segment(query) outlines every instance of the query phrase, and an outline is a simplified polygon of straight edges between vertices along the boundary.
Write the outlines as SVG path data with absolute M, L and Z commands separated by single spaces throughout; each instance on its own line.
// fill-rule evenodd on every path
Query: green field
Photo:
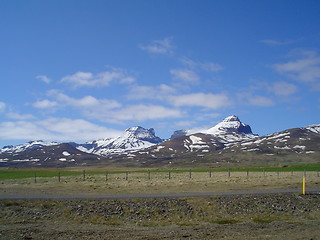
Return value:
M 313 164 L 297 165 L 278 167 L 264 167 L 242 168 L 216 168 L 176 169 L 128 169 L 101 169 L 87 168 L 79 169 L 81 168 L 67 169 L 46 168 L 44 169 L 5 169 L 0 169 L 0 180 L 13 179 L 18 179 L 40 177 L 47 177 L 49 178 L 56 177 L 60 174 L 61 177 L 66 176 L 81 176 L 85 173 L 91 175 L 105 175 L 106 173 L 111 174 L 120 174 L 145 173 L 145 174 L 152 173 L 185 173 L 189 172 L 193 173 L 202 172 L 248 172 L 283 172 L 316 171 L 320 171 L 320 163 L 318 164 Z

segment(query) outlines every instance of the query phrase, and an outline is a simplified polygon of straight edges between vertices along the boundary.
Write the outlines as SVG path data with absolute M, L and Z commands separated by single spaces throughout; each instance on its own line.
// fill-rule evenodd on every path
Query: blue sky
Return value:
M 103 0 L 29 0 L 0 0 L 0 147 L 38 139 L 49 141 L 85 141 L 116 136 L 126 128 L 138 125 L 147 128 L 154 128 L 158 136 L 168 139 L 174 130 L 213 126 L 228 115 L 236 115 L 245 123 L 249 124 L 255 133 L 262 135 L 286 129 L 320 123 L 320 13 L 320 1 L 306 0 L 286 1 L 178 0 Z

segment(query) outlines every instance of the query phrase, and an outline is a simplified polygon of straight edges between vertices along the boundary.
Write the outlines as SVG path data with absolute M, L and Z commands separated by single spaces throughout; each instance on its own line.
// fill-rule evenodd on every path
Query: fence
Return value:
M 48 172 L 38 171 L 31 172 L 31 171 L 22 173 L 16 176 L 11 178 L 11 181 L 18 181 L 22 180 L 37 183 L 52 181 L 62 182 L 65 181 L 95 181 L 103 179 L 107 182 L 110 181 L 144 181 L 159 180 L 159 179 L 172 181 L 179 180 L 191 181 L 194 180 L 196 181 L 203 180 L 209 181 L 213 179 L 224 179 L 241 178 L 274 177 L 278 178 L 299 177 L 307 177 L 309 176 L 320 177 L 320 171 L 268 171 L 264 170 L 258 171 L 252 171 L 248 170 L 240 171 L 234 171 L 229 169 L 224 171 L 205 171 L 183 170 L 170 170 L 166 171 L 162 170 L 156 171 L 126 171 L 122 172 L 116 171 L 92 172 L 84 170 L 82 171 L 58 171 L 56 172 L 52 171 Z M 0 179 L 5 180 L 5 177 Z

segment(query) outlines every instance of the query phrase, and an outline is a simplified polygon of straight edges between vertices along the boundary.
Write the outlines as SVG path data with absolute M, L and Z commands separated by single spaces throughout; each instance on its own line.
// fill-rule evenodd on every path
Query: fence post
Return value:
M 212 175 L 212 172 L 210 170 L 209 172 L 209 176 L 211 179 Z
M 128 180 L 128 172 L 126 172 L 126 175 L 125 180 Z
M 60 177 L 60 170 L 58 173 L 58 182 L 60 182 L 61 178 L 60 180 L 61 175 Z
M 35 171 L 34 174 L 34 183 L 37 183 L 37 178 L 36 180 L 37 176 Z
M 168 175 L 169 173 L 169 179 L 171 179 L 171 172 L 169 170 Z
M 230 169 L 228 169 L 228 177 L 230 177 L 231 176 Z
M 151 178 L 150 171 L 148 171 L 148 180 L 152 179 Z
M 189 179 L 193 178 L 192 177 L 191 168 L 189 171 Z
M 306 193 L 306 178 L 307 177 L 303 176 L 302 181 L 302 194 L 305 195 Z
M 86 175 L 86 173 L 84 169 L 83 171 L 83 181 L 85 181 Z
M 108 171 L 106 171 L 106 182 L 108 179 Z
M 249 174 L 249 170 L 247 169 L 246 175 L 248 178 Z

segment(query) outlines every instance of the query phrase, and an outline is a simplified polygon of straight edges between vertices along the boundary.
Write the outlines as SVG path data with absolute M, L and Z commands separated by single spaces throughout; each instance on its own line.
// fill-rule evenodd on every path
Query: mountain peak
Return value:
M 225 118 L 225 119 L 220 122 L 215 126 L 207 130 L 207 132 L 212 134 L 213 133 L 224 131 L 234 131 L 241 134 L 253 134 L 250 126 L 246 124 L 242 123 L 238 117 L 234 115 L 232 115 Z
M 233 115 L 227 117 L 221 122 L 241 122 L 237 116 Z
M 155 132 L 153 128 L 148 129 L 138 126 L 135 127 L 131 127 L 125 130 L 124 137 L 134 137 L 141 140 L 152 141 L 150 142 L 158 143 L 162 141 L 160 138 L 155 135 Z

